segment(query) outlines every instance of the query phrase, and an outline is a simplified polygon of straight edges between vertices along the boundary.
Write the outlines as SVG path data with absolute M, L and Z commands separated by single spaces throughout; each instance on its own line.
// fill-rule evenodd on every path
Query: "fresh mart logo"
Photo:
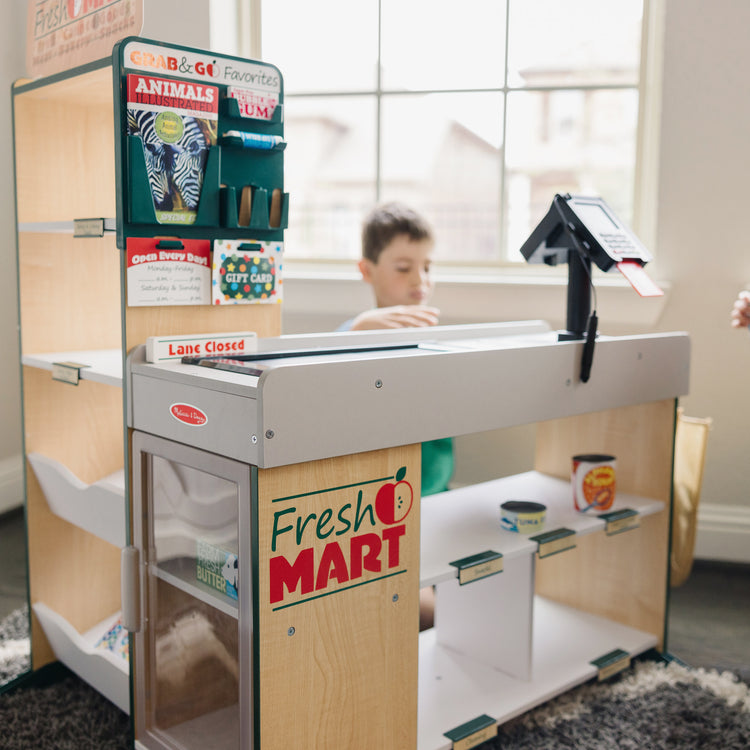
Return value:
M 288 607 L 406 572 L 402 562 L 402 553 L 409 529 L 407 518 L 414 504 L 414 488 L 406 479 L 407 467 L 401 467 L 395 475 L 272 500 L 274 505 L 269 562 L 269 602 L 274 610 Z

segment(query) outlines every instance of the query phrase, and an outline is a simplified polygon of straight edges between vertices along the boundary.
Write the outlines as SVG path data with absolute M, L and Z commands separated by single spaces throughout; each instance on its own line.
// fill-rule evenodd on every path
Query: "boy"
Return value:
M 432 326 L 438 323 L 439 310 L 426 304 L 434 288 L 434 283 L 430 274 L 434 242 L 432 230 L 425 220 L 413 210 L 401 203 L 388 203 L 375 208 L 364 221 L 362 236 L 362 257 L 358 265 L 364 281 L 372 286 L 376 304 L 375 308 L 364 312 L 339 327 L 339 331 Z M 422 443 L 422 497 L 447 490 L 454 466 L 452 438 L 446 438 Z
M 339 330 L 367 330 L 389 328 L 430 326 L 438 323 L 439 310 L 426 305 L 434 286 L 430 273 L 434 242 L 431 228 L 416 212 L 401 203 L 390 203 L 375 208 L 364 221 L 362 236 L 362 257 L 358 265 L 364 281 L 372 286 L 377 308 L 364 312 L 341 326 Z

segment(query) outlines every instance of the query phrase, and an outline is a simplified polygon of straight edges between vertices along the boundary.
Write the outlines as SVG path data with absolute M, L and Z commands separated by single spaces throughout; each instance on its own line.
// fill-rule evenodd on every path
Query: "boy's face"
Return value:
M 413 241 L 405 233 L 397 236 L 381 251 L 377 264 L 365 258 L 360 261 L 359 266 L 364 280 L 372 285 L 376 300 L 377 307 L 386 307 L 402 305 L 426 304 L 433 290 L 434 284 L 430 274 L 430 270 L 434 245 L 432 241 L 427 239 Z

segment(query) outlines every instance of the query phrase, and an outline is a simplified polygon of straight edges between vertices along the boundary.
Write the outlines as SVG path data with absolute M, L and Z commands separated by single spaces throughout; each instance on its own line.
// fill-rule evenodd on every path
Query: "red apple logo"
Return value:
M 377 516 L 383 524 L 390 525 L 402 521 L 408 514 L 413 504 L 413 490 L 410 484 L 403 480 L 406 473 L 406 467 L 401 467 L 395 475 L 396 483 L 389 483 L 384 485 L 378 490 L 375 501 L 375 508 Z

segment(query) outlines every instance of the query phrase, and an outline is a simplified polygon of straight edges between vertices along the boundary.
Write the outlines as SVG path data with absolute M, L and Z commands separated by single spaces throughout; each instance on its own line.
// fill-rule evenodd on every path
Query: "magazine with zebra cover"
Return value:
M 128 135 L 138 136 L 142 142 L 147 174 L 157 220 L 161 224 L 191 224 L 196 221 L 208 151 L 217 141 L 219 95 L 217 87 L 188 81 L 156 77 L 136 73 L 127 75 L 128 102 L 127 107 Z

